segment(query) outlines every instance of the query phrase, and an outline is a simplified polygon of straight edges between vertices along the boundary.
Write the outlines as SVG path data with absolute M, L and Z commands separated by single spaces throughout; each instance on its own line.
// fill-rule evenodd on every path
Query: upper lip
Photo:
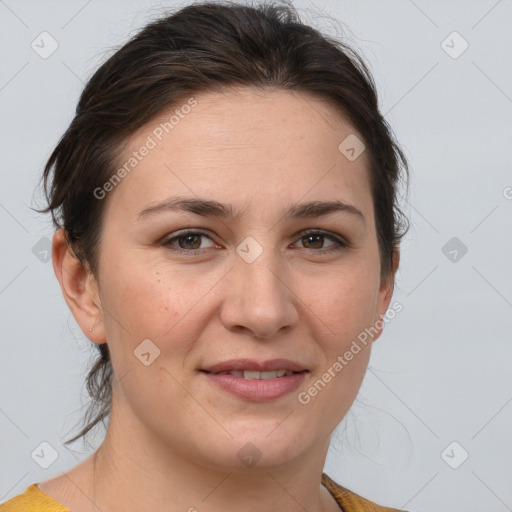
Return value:
M 303 364 L 287 359 L 279 358 L 260 362 L 248 359 L 235 359 L 222 362 L 206 367 L 200 369 L 212 373 L 216 373 L 228 371 L 240 371 L 244 370 L 255 371 L 272 371 L 281 369 L 298 372 L 306 370 Z

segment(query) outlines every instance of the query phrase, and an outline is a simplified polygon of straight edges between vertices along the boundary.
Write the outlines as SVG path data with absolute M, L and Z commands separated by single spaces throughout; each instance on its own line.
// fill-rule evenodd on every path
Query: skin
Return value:
M 39 484 L 40 488 L 75 512 L 162 510 L 207 512 L 233 510 L 335 511 L 340 509 L 320 482 L 331 434 L 353 403 L 366 370 L 372 343 L 368 343 L 306 406 L 297 401 L 297 392 L 307 390 L 347 350 L 360 333 L 380 320 L 389 306 L 399 253 L 395 254 L 393 273 L 382 283 L 366 152 L 351 162 L 337 149 L 341 141 L 357 131 L 328 104 L 312 96 L 277 90 L 263 92 L 244 87 L 225 94 L 210 92 L 194 96 L 199 104 L 107 195 L 97 280 L 81 266 L 65 242 L 61 229 L 53 238 L 53 265 L 66 301 L 83 332 L 95 343 L 108 343 L 115 375 L 111 418 L 106 438 L 94 456 L 61 476 Z M 270 359 L 281 357 L 301 362 L 310 372 L 298 390 L 271 402 L 251 402 L 234 396 L 214 386 L 198 369 L 231 358 Z M 214 199 L 244 214 L 236 220 L 207 217 L 184 211 L 171 211 L 137 220 L 137 213 L 173 195 Z M 291 206 L 309 201 L 339 200 L 359 208 L 365 219 L 343 211 L 312 219 L 285 219 L 282 214 Z M 171 115 L 167 112 L 132 135 L 118 165 L 142 145 L 156 125 Z M 248 263 L 235 252 L 238 245 L 250 235 L 264 250 L 254 262 Z M 150 338 L 161 354 L 147 367 L 133 353 L 142 340 Z M 245 467 L 237 457 L 238 450 L 250 441 L 261 451 L 261 459 L 254 467 Z M 301 233 L 307 229 L 324 230 L 344 237 L 351 245 L 335 252 L 336 243 L 329 236 L 310 239 Z M 164 244 L 164 239 L 183 229 L 201 229 L 207 236 Z M 186 250 L 188 254 L 177 254 L 172 248 Z M 332 249 L 328 254 L 318 254 L 320 249 Z

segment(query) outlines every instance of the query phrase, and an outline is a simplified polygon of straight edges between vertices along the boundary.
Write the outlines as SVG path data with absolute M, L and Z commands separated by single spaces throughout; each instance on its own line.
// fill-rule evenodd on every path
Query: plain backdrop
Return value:
M 342 37 L 365 57 L 378 85 L 382 110 L 411 162 L 411 190 L 403 205 L 412 225 L 404 243 L 394 299 L 403 306 L 374 347 L 367 375 L 355 404 L 334 435 L 325 470 L 337 482 L 377 503 L 418 512 L 455 510 L 497 512 L 512 510 L 512 152 L 512 0 L 436 1 L 417 0 L 294 1 L 304 19 L 330 35 Z M 83 85 L 98 65 L 148 21 L 170 8 L 188 3 L 145 1 L 26 1 L 0 0 L 0 156 L 0 222 L 2 243 L 0 273 L 1 344 L 0 375 L 0 503 L 24 490 L 32 483 L 48 479 L 76 465 L 95 449 L 78 442 L 68 448 L 61 442 L 74 434 L 87 402 L 84 380 L 91 361 L 92 345 L 82 334 L 63 300 L 47 251 L 53 231 L 49 216 L 38 215 L 29 208 L 42 206 L 37 185 L 45 162 L 71 120 Z M 45 470 L 35 455 L 42 447 L 56 459 Z M 41 55 L 41 36 L 47 53 L 58 45 L 51 55 Z

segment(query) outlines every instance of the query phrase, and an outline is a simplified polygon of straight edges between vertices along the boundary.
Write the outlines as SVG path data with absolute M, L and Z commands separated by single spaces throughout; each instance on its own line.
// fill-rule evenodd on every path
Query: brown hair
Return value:
M 197 2 L 148 24 L 99 67 L 87 83 L 80 97 L 74 118 L 52 153 L 44 169 L 44 192 L 49 206 L 40 213 L 51 212 L 54 227 L 65 229 L 68 242 L 79 260 L 97 278 L 102 221 L 106 200 L 98 200 L 93 191 L 113 177 L 116 159 L 128 137 L 158 114 L 193 94 L 234 86 L 269 87 L 308 93 L 330 102 L 350 121 L 363 137 L 369 155 L 371 184 L 381 265 L 381 278 L 391 276 L 394 253 L 408 228 L 408 222 L 398 206 L 398 185 L 408 175 L 407 162 L 387 123 L 379 111 L 376 88 L 371 75 L 361 57 L 345 43 L 323 34 L 302 22 L 291 3 L 270 1 L 253 6 L 236 5 L 230 2 Z M 92 428 L 110 415 L 112 392 L 112 368 L 107 344 L 98 344 L 99 356 L 87 375 L 87 389 L 93 400 L 84 419 L 85 427 L 66 444 L 86 435 Z

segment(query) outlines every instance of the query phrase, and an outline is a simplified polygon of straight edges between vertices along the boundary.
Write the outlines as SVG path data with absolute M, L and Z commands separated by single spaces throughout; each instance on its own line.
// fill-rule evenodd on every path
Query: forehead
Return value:
M 311 191 L 322 193 L 338 190 L 349 195 L 369 195 L 368 162 L 366 151 L 352 162 L 341 150 L 345 141 L 355 137 L 362 142 L 362 137 L 332 104 L 309 94 L 279 90 L 264 90 L 249 88 L 237 88 L 192 95 L 166 109 L 127 139 L 126 144 L 116 162 L 116 169 L 125 168 L 124 177 L 111 194 L 110 202 L 117 203 L 121 201 L 139 206 L 158 201 L 173 193 L 185 194 L 189 196 L 215 194 L 218 200 L 225 198 L 232 202 L 234 193 L 242 201 L 265 189 L 270 199 L 288 198 L 293 201 Z

